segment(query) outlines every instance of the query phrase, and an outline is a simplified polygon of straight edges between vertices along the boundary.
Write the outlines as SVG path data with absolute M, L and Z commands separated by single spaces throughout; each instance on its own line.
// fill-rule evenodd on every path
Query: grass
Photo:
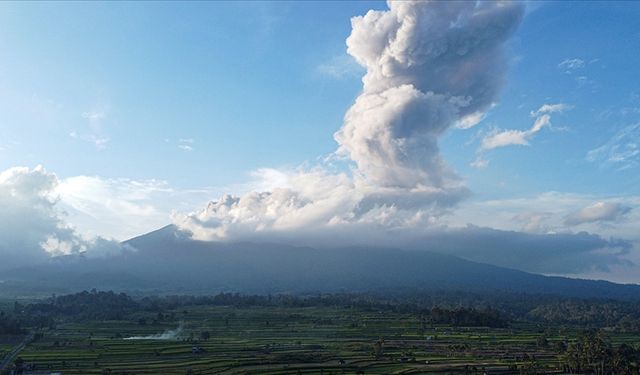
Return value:
M 550 373 L 558 371 L 559 359 L 551 348 L 537 348 L 536 339 L 541 335 L 537 326 L 524 324 L 505 329 L 491 329 L 484 327 L 462 327 L 432 326 L 420 332 L 420 317 L 408 314 L 325 307 L 299 308 L 253 307 L 244 308 L 200 306 L 173 311 L 174 319 L 154 323 L 155 313 L 145 316 L 150 323 L 145 325 L 138 324 L 139 315 L 120 321 L 62 322 L 52 329 L 44 331 L 41 339 L 29 345 L 20 355 L 26 362 L 35 364 L 37 369 L 48 369 L 62 372 L 66 375 L 81 374 L 140 374 L 359 374 L 465 373 L 465 367 L 496 372 L 507 371 L 510 365 L 525 365 L 535 355 L 537 365 Z M 175 329 L 180 325 L 184 329 L 175 340 L 124 340 L 125 337 L 152 335 Z M 552 347 L 554 342 L 574 338 L 576 331 L 561 328 L 552 334 L 547 334 Z M 613 343 L 640 343 L 638 336 L 611 334 Z M 379 339 L 384 339 L 384 354 L 377 360 L 373 354 L 373 343 Z M 210 332 L 210 340 L 200 340 L 202 331 Z M 202 353 L 192 353 L 192 346 L 202 347 Z M 9 350 L 10 346 L 0 346 L 0 351 Z

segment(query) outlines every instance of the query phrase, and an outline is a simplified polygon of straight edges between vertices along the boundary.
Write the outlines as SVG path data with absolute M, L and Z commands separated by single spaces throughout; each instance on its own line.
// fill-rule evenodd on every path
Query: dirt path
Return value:
M 14 349 L 5 356 L 0 363 L 0 372 L 4 371 L 9 366 L 11 365 L 14 358 L 20 351 L 24 349 L 27 344 L 33 339 L 33 334 L 31 333 L 25 337 L 21 343 L 17 345 Z

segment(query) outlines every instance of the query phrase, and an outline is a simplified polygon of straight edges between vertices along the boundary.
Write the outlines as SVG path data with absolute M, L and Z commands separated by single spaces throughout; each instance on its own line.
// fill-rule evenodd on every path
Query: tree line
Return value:
M 444 324 L 456 326 L 473 326 L 504 327 L 514 321 L 522 321 L 573 326 L 587 328 L 607 328 L 627 332 L 640 332 L 640 303 L 636 301 L 586 300 L 537 295 L 479 294 L 461 292 L 405 293 L 401 291 L 394 297 L 371 294 L 324 294 L 302 295 L 283 294 L 271 295 L 245 295 L 237 293 L 222 293 L 206 296 L 177 295 L 134 298 L 124 293 L 91 290 L 73 294 L 52 297 L 25 305 L 15 303 L 13 317 L 3 317 L 3 324 L 13 326 L 17 323 L 33 326 L 45 326 L 54 320 L 64 318 L 76 320 L 121 320 L 137 312 L 151 312 L 159 314 L 189 306 L 203 305 L 244 307 L 253 306 L 297 307 L 334 307 L 351 308 L 366 311 L 386 311 L 397 313 L 415 314 L 433 324 Z

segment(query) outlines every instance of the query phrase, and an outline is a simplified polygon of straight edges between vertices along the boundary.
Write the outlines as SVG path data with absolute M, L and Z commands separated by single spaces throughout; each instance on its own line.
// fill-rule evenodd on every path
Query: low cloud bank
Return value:
M 633 266 L 632 262 L 624 258 L 633 248 L 632 242 L 623 240 L 605 239 L 597 235 L 584 232 L 576 233 L 560 233 L 538 234 L 500 230 L 470 226 L 463 228 L 454 228 L 427 234 L 416 241 L 415 248 L 426 248 L 480 262 L 537 273 L 566 275 L 587 273 L 592 271 L 609 272 L 612 265 Z
M 565 223 L 570 226 L 580 225 L 585 223 L 608 222 L 615 222 L 620 220 L 631 211 L 631 207 L 626 206 L 620 203 L 614 202 L 597 202 L 572 213 L 566 218 Z
M 55 175 L 39 166 L 33 169 L 18 167 L 9 169 L 0 173 L 0 246 L 0 268 L 4 269 L 46 261 L 53 255 L 85 254 L 94 256 L 116 253 L 121 250 L 120 244 L 100 237 L 86 238 L 81 235 L 65 221 L 64 214 L 58 207 L 59 198 L 55 192 L 59 182 Z

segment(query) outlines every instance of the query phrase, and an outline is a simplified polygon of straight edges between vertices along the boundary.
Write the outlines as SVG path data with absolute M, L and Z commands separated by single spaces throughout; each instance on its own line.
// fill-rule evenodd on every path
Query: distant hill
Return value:
M 103 259 L 66 259 L 41 267 L 17 270 L 6 275 L 8 280 L 20 280 L 20 287 L 40 289 L 44 286 L 52 290 L 78 290 L 88 288 L 99 288 L 160 293 L 213 293 L 221 291 L 234 291 L 246 293 L 369 292 L 392 293 L 396 290 L 460 290 L 476 292 L 504 292 L 559 295 L 563 296 L 629 299 L 640 299 L 640 286 L 616 284 L 611 282 L 549 277 L 465 260 L 457 257 L 431 252 L 359 247 L 328 249 L 320 249 L 274 244 L 205 242 L 192 240 L 171 225 L 155 231 L 124 242 L 137 250 L 124 255 Z M 10 284 L 0 284 L 0 292 Z

